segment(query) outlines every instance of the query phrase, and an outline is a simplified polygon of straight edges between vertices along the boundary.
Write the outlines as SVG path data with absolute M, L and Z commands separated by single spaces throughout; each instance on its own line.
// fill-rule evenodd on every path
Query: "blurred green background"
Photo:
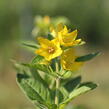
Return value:
M 109 0 L 0 0 L 0 109 L 34 109 L 33 105 L 28 100 L 21 91 L 17 85 L 15 79 L 16 73 L 13 68 L 10 59 L 15 59 L 19 61 L 25 61 L 30 60 L 30 59 L 33 54 L 32 52 L 28 53 L 25 49 L 21 49 L 20 45 L 22 40 L 32 40 L 33 38 L 31 33 L 34 26 L 34 22 L 33 22 L 36 15 L 48 15 L 52 17 L 60 16 L 64 16 L 68 18 L 71 22 L 70 26 L 78 29 L 80 33 L 79 35 L 87 42 L 85 46 L 80 48 L 81 53 L 88 53 L 92 51 L 101 51 L 102 55 L 93 60 L 86 64 L 86 66 L 82 69 L 83 81 L 87 80 L 92 81 L 93 81 L 100 84 L 98 88 L 90 93 L 81 96 L 72 102 L 76 105 L 80 104 L 83 108 L 82 109 L 86 107 L 86 109 L 108 109 L 109 107 L 109 72 L 109 67 L 108 69 L 109 61 L 109 50 L 108 52 L 109 46 Z M 81 108 L 76 108 L 79 109 Z

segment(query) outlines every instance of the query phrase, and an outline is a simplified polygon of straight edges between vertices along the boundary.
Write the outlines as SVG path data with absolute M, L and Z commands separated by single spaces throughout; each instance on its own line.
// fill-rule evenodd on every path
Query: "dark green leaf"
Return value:
M 84 86 L 89 87 L 92 89 L 95 89 L 98 85 L 94 83 L 90 82 L 85 82 L 83 83 L 82 83 L 78 86 L 80 87 Z
M 72 79 L 67 82 L 64 86 L 67 90 L 69 92 L 73 91 L 80 83 L 81 81 L 81 76 L 79 76 L 77 77 Z
M 48 34 L 47 38 L 50 40 L 54 39 L 52 38 L 54 37 L 50 34 Z
M 88 61 L 92 59 L 96 56 L 100 54 L 100 52 L 95 52 L 97 53 L 93 53 L 83 56 L 81 56 L 75 59 L 77 60 L 74 61 L 78 62 L 81 62 Z

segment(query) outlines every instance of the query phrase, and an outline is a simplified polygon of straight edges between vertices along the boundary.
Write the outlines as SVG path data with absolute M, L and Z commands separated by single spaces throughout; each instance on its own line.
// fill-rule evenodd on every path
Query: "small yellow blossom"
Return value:
M 44 23 L 49 24 L 50 24 L 50 17 L 48 16 L 44 16 L 43 21 L 44 19 Z
M 80 69 L 79 68 L 83 65 L 83 62 L 75 62 L 75 60 L 77 57 L 75 54 L 75 52 L 73 48 L 69 49 L 62 54 L 61 58 L 61 62 L 63 69 L 72 71 L 76 71 Z
M 76 39 L 77 37 L 77 32 L 78 34 L 77 30 L 72 31 L 74 32 L 69 32 L 69 31 L 66 26 L 61 25 L 63 24 L 58 24 L 58 25 L 55 30 L 52 26 L 50 29 L 52 35 L 58 39 L 61 44 L 62 45 L 68 47 L 68 46 L 72 46 L 82 44 L 84 44 L 82 40 L 80 39 Z
M 39 37 L 38 40 L 41 46 L 41 48 L 39 48 L 39 49 L 35 51 L 35 53 L 40 55 L 44 57 L 47 61 L 49 61 L 54 58 L 60 56 L 62 53 L 62 49 L 60 47 L 60 43 L 56 40 L 58 39 L 55 39 L 51 40 L 51 41 L 45 38 Z
M 55 26 L 50 26 L 50 30 L 51 34 L 54 38 L 58 36 L 59 32 L 63 29 L 63 24 L 62 23 L 58 24 L 56 28 L 53 27 Z

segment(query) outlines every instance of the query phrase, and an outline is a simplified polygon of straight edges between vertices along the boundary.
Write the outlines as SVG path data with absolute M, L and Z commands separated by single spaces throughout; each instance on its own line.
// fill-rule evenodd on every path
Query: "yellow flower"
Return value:
M 61 58 L 61 62 L 63 69 L 72 71 L 76 71 L 80 69 L 79 68 L 83 65 L 83 62 L 75 62 L 75 60 L 77 57 L 75 54 L 75 52 L 73 48 L 69 49 L 62 54 Z
M 61 25 L 63 24 L 58 24 L 58 25 L 55 30 L 52 26 L 50 30 L 52 35 L 57 38 L 58 38 L 59 42 L 60 40 L 61 45 L 68 47 L 68 46 L 72 46 L 81 44 L 85 44 L 84 43 L 81 39 L 77 39 L 76 41 L 77 35 L 77 30 L 72 31 L 74 32 L 69 32 L 69 31 L 66 26 Z
M 47 61 L 49 61 L 54 58 L 60 56 L 62 53 L 62 49 L 60 47 L 60 43 L 56 40 L 58 39 L 55 39 L 51 40 L 51 41 L 45 38 L 39 37 L 38 40 L 41 46 L 41 48 L 39 48 L 39 49 L 35 51 L 35 53 L 40 55 L 44 57 Z
M 59 23 L 55 29 L 54 26 L 50 26 L 50 32 L 53 37 L 58 37 L 59 32 L 63 29 L 63 24 L 61 22 L 60 25 Z
M 48 16 L 44 16 L 43 20 L 45 24 L 50 24 L 50 17 Z

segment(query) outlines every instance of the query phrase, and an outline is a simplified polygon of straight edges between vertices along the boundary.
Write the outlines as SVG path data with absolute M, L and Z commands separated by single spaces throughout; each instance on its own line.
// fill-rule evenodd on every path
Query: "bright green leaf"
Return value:
M 48 86 L 42 83 L 40 83 L 42 82 L 31 78 L 26 77 L 24 74 L 18 74 L 17 77 L 18 84 L 20 85 L 24 92 L 30 99 L 34 101 L 35 100 L 40 103 L 44 104 L 45 105 L 52 104 L 51 94 L 50 89 L 47 87 Z
M 64 100 L 67 99 L 67 98 L 69 94 L 67 90 L 63 87 L 61 85 L 60 90 L 63 95 Z
M 32 100 L 40 101 L 43 102 L 44 101 L 41 97 L 34 89 L 35 88 L 33 88 L 29 85 L 27 81 L 29 77 L 23 74 L 17 74 L 17 81 L 19 85 L 23 90 L 26 95 Z
M 31 64 L 35 64 L 40 62 L 40 61 L 44 59 L 45 58 L 39 55 L 38 55 L 36 56 L 32 59 L 32 60 Z
M 81 84 L 78 88 L 72 91 L 69 95 L 68 99 L 67 99 L 61 104 L 65 104 L 70 102 L 71 100 L 80 95 L 90 91 L 91 90 L 95 89 L 97 86 L 95 83 L 90 82 L 86 82 L 86 83 Z

